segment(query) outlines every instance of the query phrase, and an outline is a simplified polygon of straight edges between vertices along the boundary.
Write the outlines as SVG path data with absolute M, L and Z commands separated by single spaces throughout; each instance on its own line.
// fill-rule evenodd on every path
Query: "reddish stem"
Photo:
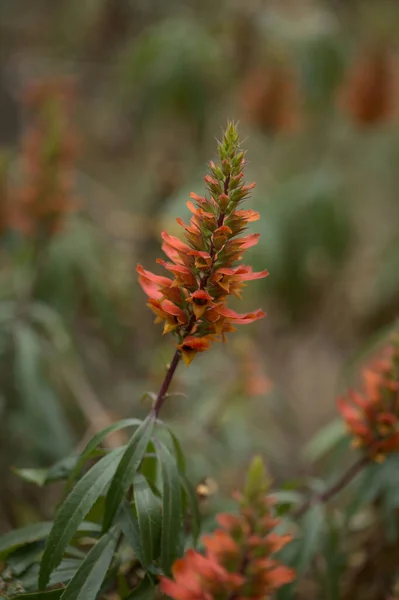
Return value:
M 166 373 L 155 403 L 153 409 L 153 413 L 155 416 L 157 418 L 165 400 L 166 394 L 168 390 L 172 380 L 177 367 L 181 358 L 181 352 L 177 349 L 175 353 L 168 369 Z
M 295 511 L 292 515 L 298 518 L 304 515 L 311 506 L 318 502 L 322 503 L 326 503 L 347 486 L 356 476 L 362 469 L 370 463 L 370 457 L 366 455 L 363 456 L 348 469 L 338 480 L 338 481 L 325 491 L 323 493 L 319 494 L 312 498 L 310 498 Z

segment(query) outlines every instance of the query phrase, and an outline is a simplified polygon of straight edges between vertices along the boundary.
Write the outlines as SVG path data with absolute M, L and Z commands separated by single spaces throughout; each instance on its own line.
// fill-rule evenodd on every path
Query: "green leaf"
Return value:
M 48 470 L 47 468 L 40 468 L 36 469 L 32 468 L 19 468 L 21 469 L 15 468 L 11 468 L 12 472 L 14 473 L 22 479 L 30 483 L 33 483 L 41 488 L 45 483 L 47 478 Z
M 140 532 L 138 522 L 133 515 L 131 508 L 127 500 L 124 500 L 121 506 L 118 514 L 117 523 L 125 536 L 126 540 L 133 550 L 135 555 L 141 564 L 144 564 L 143 550 L 141 544 Z
M 194 487 L 186 475 L 180 473 L 180 477 L 181 481 L 186 497 L 190 511 L 191 533 L 193 538 L 194 546 L 197 544 L 200 532 L 201 526 L 201 515 L 199 510 L 198 499 L 196 491 Z
M 61 583 L 66 583 L 70 581 L 75 575 L 80 567 L 82 563 L 82 559 L 70 558 L 62 560 L 59 566 L 52 574 L 50 578 L 50 586 L 57 585 Z
M 67 456 L 54 464 L 49 468 L 38 469 L 28 468 L 12 468 L 13 472 L 24 480 L 35 484 L 41 487 L 49 483 L 67 479 L 71 472 L 75 468 L 77 461 L 77 456 Z
M 159 555 L 159 544 L 161 528 L 161 509 L 160 502 L 153 493 L 145 478 L 139 474 L 134 481 L 134 498 L 137 512 L 143 557 L 144 561 L 143 566 L 148 567 Z
M 309 509 L 302 520 L 302 535 L 299 554 L 295 567 L 299 574 L 303 574 L 320 548 L 322 534 L 325 524 L 324 506 L 320 503 L 318 503 Z
M 26 420 L 20 424 L 24 429 L 20 432 L 33 442 L 36 448 L 52 458 L 56 455 L 63 456 L 70 453 L 73 443 L 73 439 L 67 423 L 63 409 L 54 390 L 46 379 L 44 371 L 44 354 L 42 348 L 42 340 L 33 329 L 25 324 L 19 324 L 14 327 L 15 361 L 14 366 L 18 393 L 23 405 Z M 29 422 L 29 429 L 25 424 Z
M 144 456 L 154 428 L 155 419 L 152 413 L 140 426 L 134 433 L 122 456 L 112 480 L 106 497 L 103 524 L 103 531 L 108 530 L 123 499 L 133 481 L 134 476 Z
M 75 486 L 59 509 L 47 542 L 41 563 L 39 582 L 39 586 L 42 590 L 48 582 L 51 572 L 57 567 L 61 560 L 66 547 L 82 520 L 105 489 L 116 469 L 124 448 L 118 448 L 107 455 L 94 465 Z
M 161 467 L 162 487 L 162 504 L 163 508 L 162 519 L 161 544 L 161 551 L 160 564 L 166 574 L 169 574 L 173 563 L 180 553 L 180 541 L 182 526 L 182 504 L 180 480 L 180 475 L 175 461 L 167 449 L 161 442 L 157 441 L 157 453 Z
M 137 425 L 137 426 L 141 425 L 142 421 L 134 418 L 130 418 L 117 421 L 96 434 L 88 443 L 78 458 L 76 465 L 70 477 L 71 480 L 75 479 L 78 475 L 84 464 L 92 455 L 96 449 L 103 441 L 107 436 L 116 431 L 129 427 Z
M 57 600 L 60 598 L 63 591 L 62 589 L 56 589 L 58 590 L 44 591 L 31 593 L 14 596 L 12 596 L 10 600 L 16 599 L 21 600 Z
M 179 441 L 173 432 L 168 428 L 168 431 L 171 437 L 177 462 L 178 467 L 180 471 L 184 474 L 186 473 L 186 459 L 183 450 Z
M 310 441 L 305 447 L 303 451 L 303 456 L 307 461 L 314 462 L 318 460 L 334 448 L 346 434 L 345 425 L 342 419 L 336 419 L 320 430 Z
M 147 577 L 143 579 L 139 586 L 132 591 L 124 600 L 152 600 L 154 597 L 155 588 L 153 584 L 150 579 Z
M 42 522 L 34 524 L 18 529 L 14 530 L 1 536 L 0 537 L 0 555 L 2 559 L 9 553 L 19 547 L 33 542 L 41 540 L 46 538 L 50 532 L 53 524 L 52 522 Z
M 100 538 L 100 539 L 90 551 L 78 570 L 65 589 L 61 597 L 62 600 L 95 600 L 112 560 L 116 546 L 118 538 L 116 534 L 116 528 L 113 528 Z

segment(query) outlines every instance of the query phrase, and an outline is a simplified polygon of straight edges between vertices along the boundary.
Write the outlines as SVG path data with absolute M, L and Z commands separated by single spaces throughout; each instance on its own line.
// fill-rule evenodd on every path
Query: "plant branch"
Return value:
M 317 503 L 326 503 L 343 490 L 370 462 L 370 458 L 368 455 L 364 455 L 356 462 L 329 488 L 322 493 L 310 498 L 303 503 L 297 510 L 292 513 L 294 517 L 298 518 L 304 515 L 310 507 Z
M 167 371 L 159 392 L 155 403 L 153 409 L 153 413 L 155 416 L 157 418 L 165 400 L 166 394 L 168 390 L 172 380 L 177 367 L 180 361 L 181 357 L 181 352 L 177 349 Z

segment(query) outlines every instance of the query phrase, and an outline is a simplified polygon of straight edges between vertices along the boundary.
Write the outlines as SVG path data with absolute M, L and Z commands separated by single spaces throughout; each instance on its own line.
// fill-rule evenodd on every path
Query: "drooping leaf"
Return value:
M 53 524 L 52 522 L 40 522 L 18 529 L 12 531 L 4 535 L 0 536 L 0 557 L 3 558 L 8 554 L 17 548 L 26 544 L 45 539 L 50 532 Z
M 181 552 L 182 510 L 181 488 L 179 471 L 176 462 L 167 449 L 162 443 L 157 441 L 157 453 L 161 469 L 162 483 L 162 503 L 163 511 L 162 516 L 161 549 L 160 564 L 165 573 L 169 575 L 172 564 Z
M 61 560 L 66 547 L 82 520 L 105 489 L 114 474 L 121 456 L 125 448 L 118 448 L 110 453 L 93 466 L 75 486 L 61 506 L 57 514 L 45 548 L 41 564 L 39 580 L 39 586 L 42 590 L 48 582 L 51 572 L 57 567 Z
M 154 416 L 150 415 L 140 426 L 134 433 L 122 456 L 111 482 L 106 498 L 103 523 L 103 531 L 108 530 L 123 499 L 133 481 L 134 475 L 144 456 L 154 428 L 155 420 Z
M 84 464 L 92 455 L 93 451 L 100 445 L 107 436 L 116 431 L 136 425 L 139 426 L 142 422 L 140 419 L 130 418 L 115 422 L 93 436 L 79 456 L 77 460 L 76 465 L 70 477 L 71 481 L 76 478 Z
M 154 597 L 155 588 L 151 580 L 147 577 L 143 579 L 139 586 L 132 591 L 124 600 L 152 600 Z
M 136 506 L 144 562 L 143 566 L 148 567 L 159 555 L 159 544 L 161 528 L 161 508 L 159 500 L 153 493 L 145 478 L 139 474 L 134 481 L 134 498 Z
M 61 597 L 62 600 L 95 600 L 112 560 L 116 546 L 118 538 L 115 527 L 101 537 L 99 541 L 92 548 L 74 576 L 65 589 Z

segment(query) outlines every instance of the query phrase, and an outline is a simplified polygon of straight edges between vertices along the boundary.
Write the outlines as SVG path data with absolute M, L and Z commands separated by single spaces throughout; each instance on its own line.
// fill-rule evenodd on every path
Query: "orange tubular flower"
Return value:
M 290 535 L 278 535 L 273 530 L 279 522 L 272 516 L 272 503 L 265 493 L 261 486 L 255 493 L 235 496 L 241 506 L 239 515 L 221 514 L 218 517 L 220 528 L 202 538 L 205 549 L 204 555 L 190 549 L 184 557 L 176 561 L 172 569 L 173 579 L 161 577 L 160 586 L 161 592 L 176 600 L 227 600 L 231 598 L 268 600 L 276 590 L 294 579 L 294 571 L 274 559 L 273 555 L 292 540 Z
M 348 396 L 339 398 L 337 402 L 338 408 L 347 425 L 349 432 L 354 436 L 352 446 L 361 449 L 373 459 L 379 461 L 383 461 L 387 454 L 399 451 L 399 348 L 397 344 L 391 344 L 386 350 L 382 359 L 376 362 L 372 367 L 365 370 L 363 374 L 364 383 L 362 395 L 354 391 L 349 391 Z
M 157 322 L 165 321 L 164 333 L 171 331 L 178 338 L 177 346 L 188 366 L 197 353 L 208 349 L 212 340 L 223 339 L 226 332 L 234 331 L 233 324 L 247 324 L 266 316 L 261 310 L 239 315 L 227 307 L 227 299 L 230 294 L 241 298 L 241 291 L 248 281 L 263 278 L 269 274 L 266 270 L 254 274 L 251 267 L 237 264 L 244 253 L 258 242 L 259 233 L 239 237 L 249 224 L 259 219 L 259 213 L 252 210 L 243 210 L 239 208 L 242 201 L 248 197 L 255 184 L 244 185 L 245 153 L 240 150 L 238 136 L 234 125 L 229 123 L 223 140 L 218 146 L 220 165 L 210 162 L 210 174 L 205 177 L 208 195 L 203 197 L 191 192 L 187 205 L 192 215 L 189 226 L 177 219 L 184 231 L 185 242 L 164 231 L 162 248 L 170 262 L 158 259 L 158 263 L 173 275 L 173 279 L 153 274 L 138 265 L 139 282 L 149 298 L 149 305 L 157 317 Z M 166 301 L 175 305 L 173 312 L 169 304 L 165 305 Z

